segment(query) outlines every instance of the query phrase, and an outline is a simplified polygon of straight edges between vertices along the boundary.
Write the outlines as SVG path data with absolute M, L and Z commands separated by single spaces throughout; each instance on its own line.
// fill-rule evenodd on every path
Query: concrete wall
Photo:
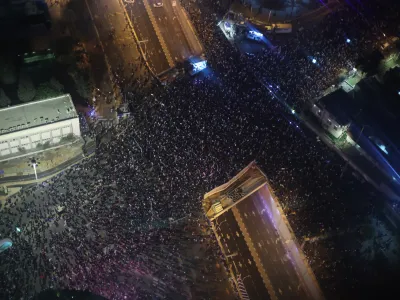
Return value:
M 19 149 L 24 148 L 27 150 L 35 149 L 38 144 L 43 144 L 47 142 L 54 143 L 58 143 L 63 136 L 66 136 L 71 133 L 76 136 L 81 136 L 79 122 L 79 118 L 73 118 L 73 119 L 65 120 L 27 129 L 0 135 L 0 158 L 5 157 L 9 158 L 15 155 L 19 155 Z

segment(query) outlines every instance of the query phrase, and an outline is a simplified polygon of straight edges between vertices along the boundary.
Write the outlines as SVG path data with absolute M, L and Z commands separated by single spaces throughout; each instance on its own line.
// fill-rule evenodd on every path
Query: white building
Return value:
M 6 160 L 43 151 L 47 148 L 61 147 L 64 143 L 60 143 L 62 137 L 81 137 L 79 119 L 71 98 L 69 94 L 61 96 L 44 100 L 32 102 L 0 109 L 0 161 Z

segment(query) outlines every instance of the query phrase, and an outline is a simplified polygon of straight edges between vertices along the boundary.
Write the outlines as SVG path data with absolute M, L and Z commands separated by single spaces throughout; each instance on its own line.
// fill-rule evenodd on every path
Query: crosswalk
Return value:
M 241 300 L 250 300 L 250 298 L 245 287 L 242 279 L 240 273 L 237 277 L 237 281 L 238 285 L 239 293 Z

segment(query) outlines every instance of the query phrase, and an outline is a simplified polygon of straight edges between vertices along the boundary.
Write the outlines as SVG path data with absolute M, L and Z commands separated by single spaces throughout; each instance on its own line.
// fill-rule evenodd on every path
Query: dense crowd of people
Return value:
M 370 19 L 368 26 L 363 25 L 364 17 L 349 7 L 328 15 L 322 26 L 297 33 L 287 44 L 251 57 L 237 51 L 225 38 L 216 25 L 216 16 L 222 12 L 216 0 L 183 1 L 205 46 L 209 69 L 199 77 L 178 79 L 170 86 L 154 86 L 149 94 L 139 91 L 128 94 L 132 110 L 131 117 L 110 129 L 97 148 L 95 155 L 58 176 L 48 185 L 33 186 L 10 198 L 4 205 L 0 222 L 1 237 L 11 237 L 14 246 L 1 254 L 0 299 L 27 298 L 36 291 L 47 288 L 87 289 L 110 299 L 189 299 L 193 283 L 189 272 L 196 267 L 184 252 L 204 238 L 215 246 L 213 239 L 173 224 L 177 220 L 189 218 L 195 221 L 201 219 L 201 199 L 205 192 L 225 182 L 255 159 L 265 172 L 298 237 L 313 236 L 326 232 L 341 231 L 358 228 L 365 217 L 372 212 L 375 194 L 370 186 L 361 183 L 349 172 L 342 173 L 346 163 L 293 118 L 281 103 L 273 99 L 261 83 L 264 80 L 279 88 L 292 105 L 300 105 L 334 83 L 338 70 L 353 65 L 360 52 L 368 51 L 382 33 L 382 27 L 394 20 Z M 320 253 L 314 247 L 306 253 L 325 292 L 332 297 L 344 297 L 359 288 L 360 276 L 374 271 L 354 267 L 352 260 L 359 255 L 353 246 L 356 241 L 346 241 L 343 245 L 334 244 Z M 308 55 L 318 56 L 318 65 L 310 63 Z M 346 276 L 346 283 L 334 280 Z M 210 295 L 202 295 L 199 299 L 210 299 Z M 330 260 L 325 264 L 320 264 L 327 256 Z M 344 43 L 348 35 L 352 43 Z

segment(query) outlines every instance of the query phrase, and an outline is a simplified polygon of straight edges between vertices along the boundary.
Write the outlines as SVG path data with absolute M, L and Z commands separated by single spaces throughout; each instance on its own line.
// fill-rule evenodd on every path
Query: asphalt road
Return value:
M 221 242 L 224 248 L 225 253 L 227 256 L 232 255 L 232 257 L 228 258 L 228 262 L 233 264 L 233 270 L 236 276 L 240 275 L 250 299 L 261 299 L 266 300 L 271 299 L 256 266 L 233 214 L 230 210 L 219 217 L 214 222 L 217 233 L 221 239 Z
M 259 257 L 267 273 L 276 294 L 279 299 L 308 299 L 308 295 L 304 289 L 298 276 L 297 271 L 286 252 L 284 244 L 274 226 L 273 222 L 268 215 L 264 199 L 260 192 L 256 192 L 243 201 L 237 204 L 236 207 L 238 209 L 244 224 L 251 237 L 253 243 Z
M 269 278 L 271 284 L 278 299 L 308 299 L 309 295 L 305 289 L 300 279 L 297 268 L 295 267 L 286 251 L 285 246 L 268 215 L 268 210 L 266 210 L 266 203 L 261 193 L 254 193 L 248 198 L 235 205 L 249 234 L 255 249 Z M 225 254 L 228 256 L 233 255 L 227 259 L 233 262 L 242 278 L 247 291 L 251 299 L 270 299 L 269 293 L 255 264 L 248 246 L 245 241 L 233 212 L 229 210 L 216 219 L 214 222 L 217 233 L 221 238 L 221 242 L 224 248 Z
M 164 39 L 171 55 L 172 59 L 176 62 L 182 62 L 191 56 L 191 49 L 179 22 L 178 17 L 175 13 L 177 9 L 181 9 L 179 6 L 172 7 L 172 1 L 164 1 L 163 7 L 157 7 L 151 6 L 152 11 L 155 17 L 157 24 Z
M 147 13 L 144 5 L 142 0 L 138 0 L 133 3 L 125 3 L 125 6 L 139 40 L 144 42 L 140 44 L 148 60 L 149 64 L 156 74 L 159 74 L 166 70 L 170 68 L 165 54 L 164 53 L 150 19 Z
M 138 49 L 132 33 L 127 22 L 123 8 L 118 0 L 87 0 L 91 12 L 97 29 L 104 48 L 104 51 L 114 72 L 118 72 L 119 75 L 125 78 L 129 78 L 132 74 L 132 64 L 137 63 L 140 58 L 140 53 Z M 110 35 L 113 31 L 113 36 Z

